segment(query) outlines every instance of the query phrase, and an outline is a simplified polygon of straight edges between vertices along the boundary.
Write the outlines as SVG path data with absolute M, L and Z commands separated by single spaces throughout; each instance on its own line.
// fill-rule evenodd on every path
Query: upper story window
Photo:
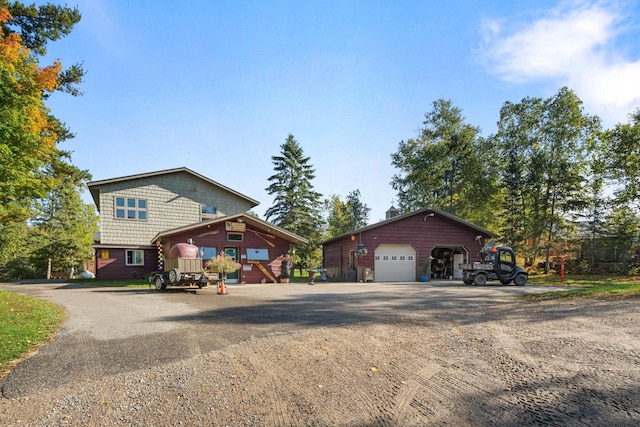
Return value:
M 215 206 L 205 205 L 201 205 L 201 212 L 200 219 L 203 221 L 210 219 L 215 217 L 217 213 L 217 209 Z
M 115 219 L 147 220 L 147 201 L 144 199 L 129 198 L 121 197 L 115 197 Z
M 205 205 L 201 205 L 201 213 L 204 215 L 213 215 L 217 214 L 217 210 L 216 207 L 212 206 Z

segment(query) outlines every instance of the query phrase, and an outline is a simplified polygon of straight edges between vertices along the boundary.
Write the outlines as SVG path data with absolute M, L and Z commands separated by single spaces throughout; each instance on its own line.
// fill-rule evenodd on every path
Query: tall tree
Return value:
M 49 194 L 47 198 L 41 199 L 38 204 L 39 214 L 32 221 L 35 233 L 43 239 L 44 244 L 35 251 L 34 258 L 41 271 L 49 264 L 61 271 L 80 268 L 82 261 L 90 259 L 91 247 L 94 242 L 93 235 L 98 229 L 97 224 L 98 220 L 94 206 L 83 202 L 78 190 L 89 177 L 88 173 L 79 171 L 71 172 L 64 172 L 69 166 L 60 162 L 55 162 L 50 174 L 51 176 L 62 175 L 61 184 L 57 185 Z M 56 171 L 55 166 L 61 169 Z
M 354 190 L 348 194 L 344 203 L 337 195 L 331 196 L 329 200 L 325 200 L 325 208 L 328 212 L 327 217 L 327 231 L 328 237 L 333 237 L 366 226 L 368 222 L 370 208 L 360 200 L 360 190 Z
M 638 245 L 638 239 L 640 227 L 640 219 L 635 211 L 619 206 L 613 209 L 611 213 L 606 219 L 606 227 L 608 234 L 606 241 L 610 250 L 613 254 L 613 260 L 618 263 L 618 273 L 627 274 L 635 251 L 634 250 Z
M 275 174 L 268 178 L 270 184 L 266 189 L 270 195 L 274 195 L 274 203 L 265 213 L 266 219 L 271 221 L 275 224 L 308 239 L 310 243 L 298 248 L 299 265 L 301 269 L 306 268 L 310 262 L 317 262 L 319 250 L 318 246 L 321 236 L 322 221 L 320 213 L 322 195 L 314 190 L 312 181 L 315 177 L 315 170 L 310 163 L 310 157 L 305 156 L 302 148 L 295 139 L 293 135 L 289 134 L 285 143 L 280 146 L 280 154 L 272 157 Z
M 45 196 L 57 183 L 43 170 L 55 160 L 65 158 L 68 154 L 58 149 L 57 144 L 73 135 L 50 112 L 44 103 L 48 96 L 56 90 L 66 91 L 74 95 L 79 94 L 74 85 L 82 79 L 83 69 L 79 66 L 74 66 L 64 72 L 59 60 L 48 66 L 41 67 L 38 58 L 46 53 L 46 43 L 66 35 L 80 18 L 78 11 L 58 6 L 45 5 L 38 8 L 4 0 L 0 0 L 0 225 L 13 221 L 21 221 L 33 214 L 31 201 Z
M 615 128 L 608 132 L 607 136 L 610 146 L 609 155 L 610 161 L 610 169 L 615 179 L 621 184 L 616 196 L 618 205 L 633 204 L 638 204 L 640 200 L 640 162 L 640 108 L 630 116 L 630 122 L 616 125 Z
M 433 102 L 431 111 L 425 114 L 424 126 L 417 138 L 399 142 L 398 152 L 392 154 L 392 165 L 401 171 L 392 178 L 391 185 L 398 193 L 399 206 L 401 211 L 405 212 L 428 206 L 435 207 L 485 226 L 491 221 L 491 207 L 495 198 L 495 171 L 492 167 L 490 146 L 480 136 L 479 129 L 466 123 L 461 110 L 453 106 L 451 101 L 439 99 Z
M 608 167 L 609 161 L 609 154 L 608 141 L 602 135 L 587 142 L 587 172 L 583 195 L 585 203 L 584 209 L 576 214 L 579 222 L 584 222 L 583 231 L 578 233 L 580 238 L 585 244 L 586 251 L 583 255 L 588 259 L 588 272 L 594 272 L 596 265 L 596 254 L 603 236 L 607 234 L 606 230 L 607 222 L 606 216 L 611 206 L 611 201 L 605 192 L 611 181 Z
M 505 224 L 503 234 L 510 236 L 516 245 L 528 246 L 532 250 L 528 253 L 527 262 L 532 262 L 544 249 L 547 269 L 553 239 L 564 234 L 569 224 L 564 220 L 569 213 L 584 209 L 586 201 L 583 192 L 584 177 L 586 172 L 588 142 L 596 138 L 600 131 L 600 120 L 584 113 L 581 100 L 570 90 L 562 88 L 556 95 L 548 99 L 526 98 L 519 104 L 506 103 L 502 110 L 495 139 L 499 158 L 503 159 L 502 186 L 505 191 L 504 216 L 513 215 L 513 219 Z

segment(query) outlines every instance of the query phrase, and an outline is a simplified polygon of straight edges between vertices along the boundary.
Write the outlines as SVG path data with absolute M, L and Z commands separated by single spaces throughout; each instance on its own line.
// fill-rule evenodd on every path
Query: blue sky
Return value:
M 220 1 L 74 0 L 84 18 L 67 38 L 49 45 L 48 62 L 59 57 L 65 66 L 82 61 L 87 72 L 80 98 L 57 93 L 48 101 L 53 113 L 69 126 L 77 137 L 60 147 L 72 151 L 73 164 L 91 172 L 95 180 L 184 166 L 261 202 L 255 210 L 262 216 L 274 200 L 264 191 L 273 172 L 272 156 L 278 154 L 289 133 L 293 134 L 316 169 L 315 189 L 326 197 L 335 194 L 343 198 L 351 191 L 359 188 L 363 202 L 371 208 L 370 222 L 379 221 L 395 200 L 395 193 L 389 184 L 395 171 L 389 160 L 401 140 L 415 137 L 434 99 L 449 99 L 462 110 L 469 124 L 480 127 L 485 137 L 495 132 L 500 107 L 507 101 L 517 102 L 527 96 L 550 97 L 566 84 L 585 102 L 585 112 L 600 116 L 608 128 L 626 119 L 640 104 L 640 5 L 638 1 L 600 2 L 576 1 L 315 1 Z

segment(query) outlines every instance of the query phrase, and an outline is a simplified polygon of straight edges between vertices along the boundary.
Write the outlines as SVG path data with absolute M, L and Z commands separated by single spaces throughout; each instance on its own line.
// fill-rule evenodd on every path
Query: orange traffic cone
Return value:
M 218 294 L 220 295 L 224 295 L 226 293 L 225 290 L 225 286 L 224 281 L 220 281 L 218 284 Z

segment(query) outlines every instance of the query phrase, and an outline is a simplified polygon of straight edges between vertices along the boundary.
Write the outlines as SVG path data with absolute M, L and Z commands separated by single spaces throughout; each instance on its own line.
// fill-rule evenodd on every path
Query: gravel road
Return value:
M 207 289 L 197 294 L 139 289 L 99 288 L 77 284 L 1 284 L 1 289 L 54 301 L 67 309 L 70 317 L 53 341 L 17 366 L 0 383 L 0 426 L 132 425 L 279 426 L 347 426 L 494 425 L 634 426 L 640 423 L 640 300 L 530 303 L 515 298 L 523 293 L 546 291 L 544 287 L 467 286 L 455 281 L 404 284 L 232 285 L 223 297 Z

